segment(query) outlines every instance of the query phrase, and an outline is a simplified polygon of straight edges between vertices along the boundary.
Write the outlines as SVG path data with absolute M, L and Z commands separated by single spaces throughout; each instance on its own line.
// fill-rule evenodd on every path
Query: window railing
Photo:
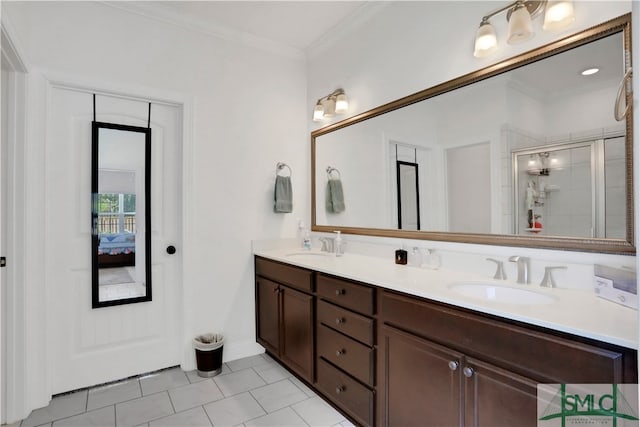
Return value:
M 136 233 L 136 217 L 135 213 L 116 214 L 112 213 L 101 213 L 98 217 L 98 234 L 110 234 L 127 232 L 132 233 Z

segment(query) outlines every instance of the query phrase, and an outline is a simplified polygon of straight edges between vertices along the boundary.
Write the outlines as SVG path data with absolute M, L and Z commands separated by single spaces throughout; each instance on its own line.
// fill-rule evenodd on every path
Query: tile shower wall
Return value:
M 616 238 L 623 239 L 626 235 L 626 192 L 624 170 L 625 172 L 625 142 L 624 138 L 612 138 L 605 140 L 605 184 L 606 198 L 605 203 L 606 215 L 605 234 L 607 238 Z
M 512 224 L 516 203 L 518 203 L 518 230 L 520 234 L 527 233 L 528 221 L 524 197 L 528 182 L 533 182 L 536 186 L 553 187 L 553 191 L 545 191 L 543 196 L 539 201 L 543 204 L 534 208 L 535 213 L 541 215 L 539 221 L 543 227 L 539 235 L 569 235 L 577 237 L 593 237 L 595 232 L 591 210 L 596 209 L 602 218 L 597 226 L 607 238 L 625 238 L 626 211 L 624 165 L 624 137 L 604 138 L 604 182 L 606 199 L 598 206 L 599 199 L 592 189 L 593 185 L 599 186 L 597 175 L 593 177 L 592 166 L 592 150 L 590 145 L 551 152 L 548 162 L 552 162 L 548 176 L 540 176 L 530 175 L 526 172 L 528 156 L 520 156 L 518 183 L 519 201 L 514 201 L 511 171 L 511 152 L 561 142 L 552 138 L 534 135 L 522 130 L 506 126 L 502 130 L 501 152 L 503 168 L 502 194 L 503 198 L 503 224 Z M 582 140 L 590 134 L 594 140 L 603 139 L 604 135 L 622 132 L 617 128 L 608 128 L 576 135 L 575 139 Z M 509 228 L 502 231 L 511 234 L 514 228 Z

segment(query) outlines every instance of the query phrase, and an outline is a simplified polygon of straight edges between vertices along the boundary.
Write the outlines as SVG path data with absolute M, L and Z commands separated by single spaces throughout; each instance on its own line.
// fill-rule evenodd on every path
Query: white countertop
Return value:
M 517 284 L 510 280 L 501 281 L 475 274 L 463 273 L 445 269 L 431 270 L 403 265 L 396 265 L 394 261 L 352 253 L 348 253 L 341 257 L 325 256 L 314 251 L 317 255 L 297 255 L 303 253 L 300 249 L 253 250 L 255 255 L 333 275 L 362 282 L 424 298 L 445 303 L 472 310 L 626 347 L 638 349 L 638 312 L 632 309 L 598 297 L 592 292 L 574 289 L 544 288 L 534 285 Z M 531 304 L 519 300 L 517 304 L 499 302 L 471 297 L 460 294 L 449 288 L 455 282 L 489 283 L 521 288 L 552 297 L 555 301 L 549 303 Z

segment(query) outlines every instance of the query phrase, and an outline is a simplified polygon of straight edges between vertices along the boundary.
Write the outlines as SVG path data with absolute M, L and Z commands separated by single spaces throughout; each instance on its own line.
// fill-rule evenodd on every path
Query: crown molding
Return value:
M 139 15 L 152 20 L 202 34 L 241 44 L 253 48 L 278 55 L 295 60 L 305 60 L 305 54 L 303 50 L 282 44 L 266 38 L 257 36 L 243 31 L 236 30 L 226 26 L 213 23 L 182 14 L 177 14 L 161 8 L 152 6 L 150 2 L 108 1 L 99 1 L 103 5 L 130 13 Z
M 387 1 L 364 0 L 362 4 L 307 47 L 305 51 L 307 59 L 314 59 L 322 53 L 331 48 L 342 39 L 349 34 L 368 22 L 371 18 L 389 6 L 393 2 Z

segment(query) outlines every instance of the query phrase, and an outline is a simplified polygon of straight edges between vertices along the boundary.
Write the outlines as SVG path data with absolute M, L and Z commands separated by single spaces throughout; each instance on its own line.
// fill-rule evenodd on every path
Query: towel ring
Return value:
M 291 176 L 292 175 L 292 171 L 290 167 L 285 163 L 281 162 L 278 162 L 276 168 L 276 175 L 279 175 L 279 172 L 283 170 L 281 169 L 287 168 L 289 172 L 289 175 L 287 176 Z M 288 175 L 284 175 L 282 176 L 286 176 Z
M 620 121 L 624 120 L 628 113 L 631 105 L 626 101 L 627 88 L 627 84 L 630 79 L 632 75 L 632 68 L 629 68 L 626 72 L 619 86 L 616 98 L 614 109 L 614 116 L 616 121 Z M 621 104 L 624 99 L 625 103 L 625 107 L 622 111 Z
M 326 168 L 326 172 L 327 174 L 330 179 L 333 178 L 331 174 L 335 171 L 338 175 L 338 179 L 341 179 L 341 175 L 339 170 L 330 166 L 329 166 Z

